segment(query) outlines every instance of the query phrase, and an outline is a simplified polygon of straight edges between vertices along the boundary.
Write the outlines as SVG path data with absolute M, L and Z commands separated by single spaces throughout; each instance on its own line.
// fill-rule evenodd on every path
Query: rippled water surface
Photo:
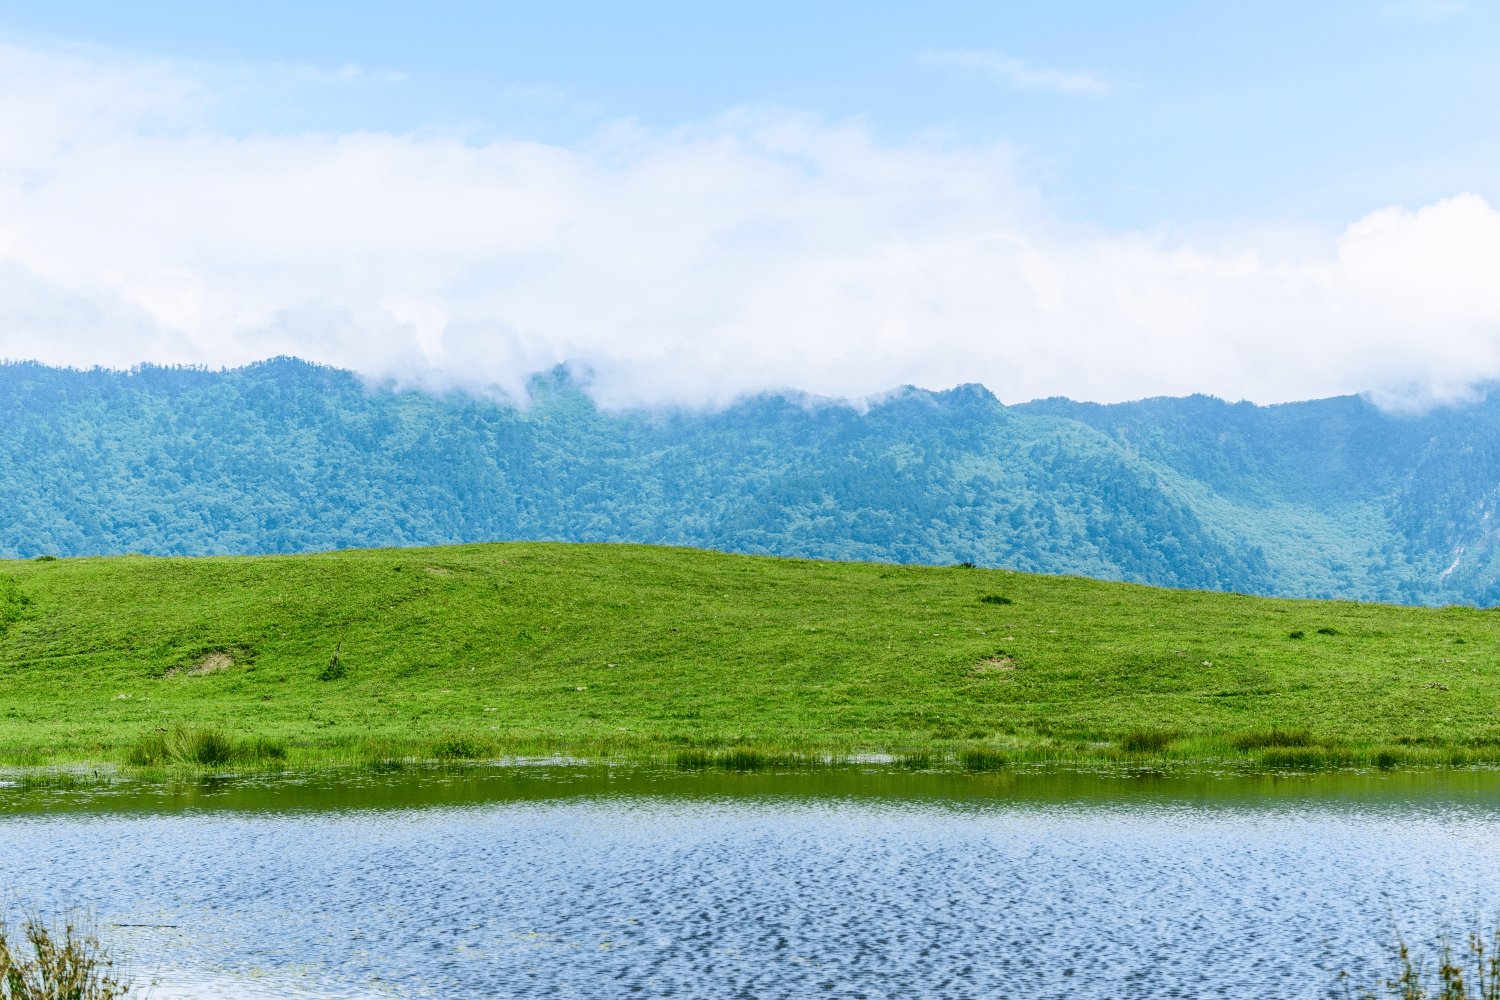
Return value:
M 1393 916 L 1418 938 L 1431 932 L 1439 913 L 1459 918 L 1500 901 L 1500 774 L 1350 774 L 1287 778 L 1092 774 L 1061 770 L 975 775 L 855 768 L 791 774 L 684 773 L 517 765 L 473 770 L 243 779 L 69 793 L 0 789 L 0 888 L 46 913 L 63 904 L 90 907 L 111 947 L 163 983 L 156 996 L 716 997 L 1303 997 L 1342 995 L 1335 972 L 1366 967 L 1389 939 Z

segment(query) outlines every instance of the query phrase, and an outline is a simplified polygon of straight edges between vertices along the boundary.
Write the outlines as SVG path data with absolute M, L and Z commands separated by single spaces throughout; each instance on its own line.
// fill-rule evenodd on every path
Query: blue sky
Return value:
M 1494 199 L 1500 172 L 1500 14 L 1494 4 L 1428 3 L 1228 4 L 517 4 L 261 3 L 252 5 L 53 3 L 0 3 L 0 20 L 12 39 L 76 42 L 229 68 L 279 65 L 327 72 L 358 66 L 359 77 L 248 91 L 226 101 L 218 124 L 232 131 L 463 128 L 476 142 L 501 135 L 563 143 L 584 142 L 601 124 L 627 117 L 659 129 L 697 122 L 736 106 L 767 106 L 864 121 L 879 135 L 897 140 L 935 130 L 959 142 L 1011 142 L 1038 189 L 1069 219 L 1130 227 L 1274 218 L 1334 226 L 1390 203 L 1415 207 L 1461 190 Z M 1069 91 L 1048 83 L 1047 74 L 1095 78 L 1101 88 Z
M 904 383 L 986 382 L 1008 399 L 1059 393 L 1101 399 L 1196 391 L 1268 401 L 1367 389 L 1402 406 L 1462 397 L 1475 382 L 1500 376 L 1500 214 L 1500 8 L 1480 3 L 1191 4 L 112 4 L 57 1 L 0 6 L 0 354 L 74 364 L 152 361 L 233 364 L 284 351 L 433 386 L 450 384 L 514 395 L 527 370 L 564 360 L 587 368 L 606 402 L 703 404 L 782 384 L 853 397 Z

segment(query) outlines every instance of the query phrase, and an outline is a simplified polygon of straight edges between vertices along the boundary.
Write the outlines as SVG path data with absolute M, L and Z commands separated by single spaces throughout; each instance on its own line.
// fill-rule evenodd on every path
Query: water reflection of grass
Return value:
M 1448 766 L 1500 762 L 1500 616 L 1468 608 L 1432 609 L 1208 594 L 980 569 L 811 562 L 650 547 L 511 543 L 247 558 L 55 560 L 6 566 L 29 601 L 0 638 L 0 748 L 0 766 L 32 767 L 129 758 L 144 766 L 256 769 L 385 762 L 563 756 L 615 760 L 828 760 L 878 753 L 961 765 L 967 755 L 999 755 L 1010 761 L 1225 761 L 1260 768 Z M 174 737 L 181 727 L 223 739 Z
M 144 733 L 117 759 L 131 769 L 255 772 L 348 767 L 392 771 L 433 762 L 488 762 L 543 759 L 610 760 L 645 764 L 663 762 L 683 770 L 710 768 L 737 770 L 838 766 L 873 757 L 860 747 L 812 748 L 803 740 L 788 748 L 767 740 L 752 747 L 650 748 L 612 744 L 559 744 L 553 741 L 498 739 L 449 733 L 431 740 L 368 739 L 320 747 L 296 746 L 258 736 L 235 741 L 214 730 L 182 740 L 160 732 Z M 1006 766 L 1077 763 L 1156 767 L 1209 765 L 1236 770 L 1309 771 L 1349 768 L 1377 769 L 1494 766 L 1497 758 L 1490 748 L 1413 744 L 1355 746 L 1336 740 L 1309 740 L 1306 744 L 1244 747 L 1239 737 L 1185 736 L 1149 730 L 1127 732 L 1114 742 L 996 741 L 874 753 L 873 758 L 914 770 L 953 768 L 983 772 Z M 13 771 L 26 787 L 85 782 L 88 769 L 99 764 L 98 753 L 0 755 L 0 769 Z

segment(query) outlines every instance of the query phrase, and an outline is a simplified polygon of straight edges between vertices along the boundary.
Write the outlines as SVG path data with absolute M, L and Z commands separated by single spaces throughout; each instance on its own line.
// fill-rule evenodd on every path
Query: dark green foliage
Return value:
M 1011 599 L 1007 597 L 996 595 L 987 595 L 980 598 L 982 603 L 1001 605 L 1008 605 L 1013 603 Z
M 1308 729 L 1282 729 L 1274 726 L 1266 729 L 1256 729 L 1232 737 L 1231 744 L 1237 749 L 1243 750 L 1276 747 L 1303 747 L 1312 745 L 1314 741 Z
M 1175 734 L 1164 730 L 1143 727 L 1139 727 L 1128 731 L 1121 741 L 1121 748 L 1127 752 L 1146 753 L 1159 753 L 1167 748 L 1175 738 Z
M 1288 633 L 1288 637 L 1292 639 L 1302 639 L 1306 636 L 1303 630 L 1295 630 Z
M 1330 627 L 1321 627 L 1317 629 L 1317 634 L 1324 635 L 1335 636 L 1340 633 L 1335 629 Z

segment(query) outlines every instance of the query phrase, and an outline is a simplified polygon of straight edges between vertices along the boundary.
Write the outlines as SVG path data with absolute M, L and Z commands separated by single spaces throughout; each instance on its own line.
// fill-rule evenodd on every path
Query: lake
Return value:
M 77 790 L 0 789 L 0 890 L 46 914 L 65 904 L 89 909 L 110 947 L 159 984 L 155 997 L 1063 997 L 1341 997 L 1336 972 L 1371 968 L 1398 923 L 1411 938 L 1430 939 L 1440 915 L 1459 920 L 1500 905 L 1500 776 L 1494 771 L 1334 773 L 1278 776 L 1033 767 L 995 773 L 909 772 L 877 764 L 785 773 L 734 773 L 539 764 L 251 776 Z

